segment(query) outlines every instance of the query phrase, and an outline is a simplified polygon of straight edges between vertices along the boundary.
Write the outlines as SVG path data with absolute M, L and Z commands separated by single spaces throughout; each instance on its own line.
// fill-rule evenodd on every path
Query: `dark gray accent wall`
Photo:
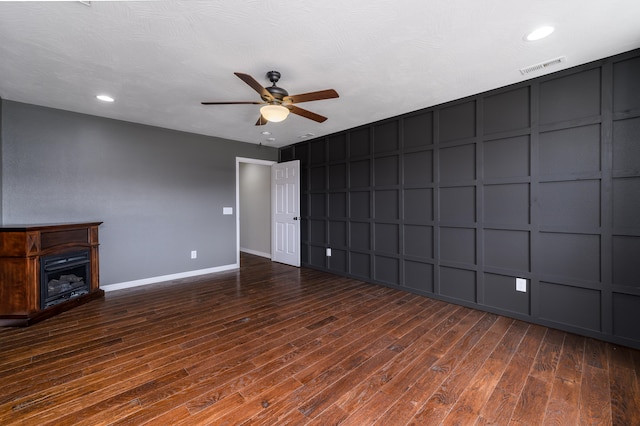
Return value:
M 2 119 L 3 224 L 103 221 L 100 231 L 100 285 L 119 283 L 235 264 L 237 252 L 235 230 L 235 215 L 223 215 L 223 207 L 235 207 L 236 156 L 276 161 L 278 153 L 274 148 L 198 135 L 3 100 Z M 190 260 L 190 250 L 197 250 L 198 259 Z
M 302 265 L 370 281 L 638 348 L 640 339 L 640 139 L 640 49 L 631 52 L 500 89 L 283 148 L 280 152 L 281 161 L 300 159 L 302 167 Z M 515 278 L 526 278 L 527 293 L 516 291 Z M 332 257 L 325 256 L 325 247 L 332 247 Z

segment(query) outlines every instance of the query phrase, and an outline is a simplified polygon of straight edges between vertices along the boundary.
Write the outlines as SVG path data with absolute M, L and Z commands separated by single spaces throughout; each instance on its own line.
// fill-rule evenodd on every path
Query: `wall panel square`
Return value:
M 329 268 L 334 271 L 339 272 L 345 273 L 348 271 L 347 264 L 347 252 L 343 250 L 332 249 L 332 256 L 327 259 L 328 260 Z
M 311 201 L 311 216 L 317 218 L 326 216 L 326 194 L 322 193 L 317 194 L 310 194 L 309 197 Z
M 581 181 L 554 182 L 540 183 L 539 188 L 540 223 L 544 225 L 561 226 L 578 226 L 596 228 L 600 227 L 600 181 L 592 180 L 585 180 Z
M 613 224 L 617 227 L 629 227 L 640 228 L 640 177 L 634 177 L 632 178 L 623 178 L 613 179 Z
M 374 158 L 374 185 L 378 186 L 391 185 L 397 185 L 399 182 L 399 165 L 398 156 L 387 156 L 383 157 Z
M 484 134 L 528 128 L 529 126 L 530 110 L 529 87 L 523 87 L 494 95 L 485 97 L 484 102 Z
M 630 287 L 640 288 L 640 236 L 613 236 L 613 251 L 612 255 L 613 261 L 613 284 L 632 286 Z
M 617 293 L 613 293 L 613 334 L 617 336 L 640 341 L 640 327 L 638 326 L 640 307 L 640 296 Z
M 440 142 L 445 142 L 474 137 L 476 134 L 476 109 L 475 100 L 447 107 L 441 108 L 439 116 Z
M 632 119 L 613 121 L 613 171 L 620 173 L 626 173 L 640 175 L 640 118 L 634 118 Z
M 371 279 L 371 262 L 370 255 L 356 252 L 351 252 L 349 257 L 350 261 L 350 273 L 357 276 L 368 279 Z
M 347 145 L 346 138 L 346 134 L 342 133 L 343 134 L 339 134 L 331 136 L 327 139 L 328 150 L 329 154 L 329 161 L 344 161 L 347 157 L 346 149 Z
M 500 178 L 521 177 L 527 177 L 530 173 L 530 152 L 529 135 L 521 136 L 495 140 L 487 141 L 483 142 L 484 170 L 484 177 L 492 179 Z
M 524 231 L 498 230 L 488 229 L 484 231 L 484 245 L 485 263 L 487 266 L 524 271 L 530 271 L 530 243 L 529 232 Z
M 515 277 L 495 274 L 484 273 L 484 304 L 493 307 L 508 311 L 526 315 L 530 315 L 530 303 L 529 299 L 530 289 L 526 293 L 515 291 Z
M 568 325 L 576 326 L 582 328 L 597 331 L 601 331 L 601 308 L 600 291 L 591 289 L 569 286 L 546 282 L 541 282 L 539 287 L 540 299 L 544 301 L 539 307 L 541 318 Z
M 546 81 L 540 84 L 539 115 L 541 124 L 557 122 L 589 117 L 599 115 L 601 102 L 600 97 L 601 90 L 600 85 L 600 68 L 595 68 Z
M 332 247 L 347 247 L 347 226 L 346 222 L 340 221 L 329 221 L 329 245 Z
M 350 221 L 350 247 L 354 249 L 367 250 L 371 249 L 371 244 L 370 223 L 356 222 Z
M 281 157 L 281 161 L 287 161 L 291 160 L 296 159 L 300 161 L 300 168 L 306 168 L 309 164 L 309 143 L 302 143 L 295 145 L 295 158 L 286 159 Z
M 406 222 L 417 223 L 422 223 L 434 220 L 433 219 L 433 190 L 428 188 L 426 189 L 406 189 L 403 191 L 404 207 L 404 218 Z
M 424 146 L 428 146 L 433 144 L 433 114 L 431 111 L 415 115 L 404 118 L 403 122 L 404 138 L 404 147 L 408 148 Z
M 368 127 L 364 127 L 356 130 L 351 131 L 349 134 L 349 153 L 350 157 L 356 157 L 365 156 L 370 154 L 370 131 Z
M 529 183 L 523 184 L 485 185 L 483 194 L 484 220 L 485 223 L 508 225 L 520 225 L 525 226 L 530 223 L 530 198 Z
M 461 222 L 471 224 L 475 223 L 476 219 L 476 210 L 475 187 L 446 187 L 440 189 L 440 220 L 448 222 Z
M 314 167 L 310 168 L 310 189 L 316 191 L 321 190 L 325 190 L 327 186 L 326 183 L 326 171 L 325 167 L 321 166 L 322 167 Z
M 317 244 L 326 244 L 326 222 L 323 220 L 309 220 L 310 234 L 310 242 Z
M 349 170 L 349 176 L 350 180 L 349 185 L 350 188 L 364 187 L 368 187 L 371 185 L 370 178 L 370 160 L 363 160 L 361 161 L 354 161 L 350 163 Z
M 326 146 L 325 139 L 318 139 L 310 142 L 310 160 L 311 164 L 321 164 L 326 162 Z
M 411 261 L 404 261 L 404 286 L 410 288 L 430 293 L 433 293 L 433 265 L 426 263 Z
M 538 257 L 539 273 L 555 275 L 570 278 L 595 282 L 600 281 L 600 235 L 553 233 L 540 232 L 539 237 L 539 244 Z
M 329 189 L 341 189 L 347 187 L 347 179 L 346 164 L 335 164 L 328 167 L 329 183 Z
M 325 249 L 321 247 L 311 246 L 309 248 L 309 261 L 311 265 L 318 267 L 325 268 L 327 264 L 326 260 Z
M 476 301 L 476 273 L 473 271 L 455 268 L 445 267 L 440 267 L 440 294 L 446 296 L 465 301 L 475 303 Z
M 374 225 L 375 245 L 375 250 L 378 252 L 384 252 L 392 254 L 399 254 L 399 225 L 391 224 L 375 223 Z
M 374 154 L 395 151 L 399 148 L 398 123 L 397 119 L 374 126 Z
M 613 103 L 615 112 L 623 112 L 635 109 L 640 109 L 640 80 L 638 77 L 640 74 L 640 57 L 633 58 L 618 62 L 613 65 Z
M 461 263 L 465 263 L 471 265 L 475 265 L 476 261 L 476 238 L 475 229 L 440 227 L 440 258 L 445 261 L 449 261 Z
M 422 186 L 431 184 L 433 181 L 433 152 L 429 150 L 430 151 L 421 151 L 404 154 L 403 159 L 403 184 L 409 186 Z
M 571 174 L 600 171 L 600 160 L 601 156 L 600 143 L 600 125 L 591 125 L 540 133 L 539 138 L 539 171 L 541 175 L 566 174 Z
M 451 183 L 466 181 L 473 181 L 476 177 L 475 143 L 466 145 L 458 146 L 447 148 L 443 148 L 439 150 L 440 182 Z
M 349 193 L 350 205 L 350 217 L 356 219 L 366 219 L 370 218 L 370 198 L 371 196 L 369 191 L 353 191 Z
M 394 285 L 399 285 L 399 260 L 395 258 L 386 257 L 382 256 L 375 256 L 375 279 L 382 282 Z
M 374 191 L 375 201 L 374 217 L 378 220 L 395 220 L 399 219 L 399 195 L 397 190 L 380 190 Z
M 433 228 L 430 226 L 404 225 L 404 255 L 419 257 L 429 259 L 433 258 Z
M 347 203 L 346 199 L 347 197 L 346 193 L 341 192 L 339 193 L 329 193 L 329 217 L 334 218 L 342 218 L 347 216 Z

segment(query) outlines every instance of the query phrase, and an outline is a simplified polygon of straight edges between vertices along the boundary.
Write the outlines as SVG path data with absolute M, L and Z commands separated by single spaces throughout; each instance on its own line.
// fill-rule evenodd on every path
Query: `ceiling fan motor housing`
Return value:
M 266 87 L 265 89 L 276 99 L 280 101 L 285 97 L 288 96 L 288 92 L 284 89 L 280 87 L 273 85 L 275 86 Z

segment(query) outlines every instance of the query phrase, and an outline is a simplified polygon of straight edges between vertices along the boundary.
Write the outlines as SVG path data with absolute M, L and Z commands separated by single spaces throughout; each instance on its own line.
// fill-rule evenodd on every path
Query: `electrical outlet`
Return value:
M 516 291 L 521 292 L 527 292 L 527 280 L 522 278 L 516 278 Z
M 197 252 L 196 250 L 192 250 L 191 253 L 191 259 L 196 259 L 197 257 Z
M 326 255 L 327 257 L 331 257 L 332 253 L 331 255 L 331 248 L 326 248 Z

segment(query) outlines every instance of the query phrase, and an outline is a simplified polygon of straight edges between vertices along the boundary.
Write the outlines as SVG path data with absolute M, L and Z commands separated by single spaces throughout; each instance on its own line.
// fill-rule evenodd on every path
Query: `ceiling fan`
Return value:
M 294 95 L 289 95 L 286 90 L 276 85 L 280 78 L 281 74 L 277 71 L 270 71 L 265 74 L 273 85 L 265 88 L 250 75 L 236 72 L 234 74 L 261 95 L 261 101 L 202 102 L 203 105 L 257 104 L 255 105 L 265 105 L 260 108 L 260 116 L 255 125 L 266 125 L 268 121 L 275 122 L 283 121 L 290 112 L 315 121 L 321 123 L 327 120 L 327 117 L 315 113 L 299 107 L 293 104 L 305 102 L 335 98 L 339 97 L 338 93 L 334 90 L 330 89 Z

